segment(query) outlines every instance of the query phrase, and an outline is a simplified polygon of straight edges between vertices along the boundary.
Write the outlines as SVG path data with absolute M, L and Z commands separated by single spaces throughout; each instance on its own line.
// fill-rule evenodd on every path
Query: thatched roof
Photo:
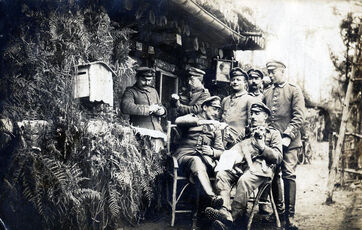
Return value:
M 247 12 L 253 12 L 249 9 L 246 9 L 246 13 L 241 13 L 236 11 L 233 2 L 230 0 L 220 1 L 222 0 L 170 0 L 178 9 L 182 9 L 192 20 L 192 25 L 196 29 L 194 33 L 205 40 L 209 41 L 218 47 L 228 47 L 235 50 L 243 50 L 248 49 L 252 50 L 264 48 L 264 39 L 261 32 L 251 21 L 246 19 L 248 14 Z
M 248 32 L 262 32 L 257 26 L 252 23 L 251 16 L 253 11 L 249 8 L 235 9 L 235 5 L 232 0 L 191 0 L 212 14 L 224 23 L 234 30 L 239 33 Z

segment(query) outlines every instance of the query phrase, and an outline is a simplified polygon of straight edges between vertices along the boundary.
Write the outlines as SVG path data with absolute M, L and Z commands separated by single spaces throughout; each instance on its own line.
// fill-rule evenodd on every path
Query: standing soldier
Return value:
M 288 229 L 298 229 L 298 228 L 294 219 L 296 196 L 296 178 L 297 152 L 302 145 L 301 140 L 300 129 L 304 120 L 304 109 L 305 111 L 304 98 L 301 89 L 295 85 L 287 82 L 284 76 L 286 66 L 281 61 L 271 61 L 266 64 L 269 74 L 274 84 L 273 86 L 264 93 L 266 105 L 271 109 L 271 115 L 269 118 L 270 125 L 279 131 L 282 135 L 283 151 L 283 160 L 281 165 L 282 175 L 284 186 L 285 211 L 286 223 Z M 274 179 L 273 191 L 276 187 L 275 186 L 280 185 L 280 176 L 276 175 Z M 281 192 L 279 188 L 279 195 Z
M 260 98 L 262 101 L 263 97 L 263 74 L 260 70 L 256 69 L 251 69 L 247 72 L 248 76 L 248 81 L 249 91 L 249 95 Z
M 122 98 L 121 105 L 122 113 L 130 115 L 130 121 L 132 125 L 144 128 L 155 130 L 162 131 L 162 128 L 160 124 L 160 117 L 166 115 L 166 110 L 164 106 L 162 106 L 159 96 L 155 88 L 151 86 L 152 81 L 154 77 L 155 71 L 154 69 L 146 67 L 140 67 L 136 69 L 136 76 L 137 80 L 135 84 L 131 87 L 126 88 Z
M 205 74 L 205 72 L 199 69 L 192 67 L 188 69 L 188 84 L 191 92 L 190 93 L 189 99 L 187 103 L 181 103 L 180 101 L 180 97 L 176 94 L 172 94 L 171 98 L 175 101 L 174 103 L 176 107 L 177 115 L 179 116 L 192 113 L 197 114 L 201 112 L 202 110 L 201 105 L 205 100 L 206 99 L 210 97 L 210 94 L 208 90 L 204 88 L 203 82 L 203 78 Z
M 225 131 L 224 137 L 225 137 L 227 144 L 227 148 L 232 146 L 244 138 L 245 134 L 245 129 L 248 123 L 249 110 L 251 99 L 246 89 L 248 76 L 241 68 L 235 67 L 230 72 L 230 85 L 233 91 L 233 93 L 223 99 L 222 103 L 222 121 L 226 122 L 229 126 Z

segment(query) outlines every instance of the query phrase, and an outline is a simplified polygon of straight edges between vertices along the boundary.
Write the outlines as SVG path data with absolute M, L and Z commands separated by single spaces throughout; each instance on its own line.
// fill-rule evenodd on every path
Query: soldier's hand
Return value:
M 291 142 L 291 138 L 289 137 L 283 137 L 282 140 L 282 145 L 286 147 L 288 147 L 289 146 Z
M 262 138 L 258 138 L 252 137 L 252 142 L 253 146 L 257 148 L 258 150 L 263 151 L 264 151 L 265 147 L 265 138 L 263 134 Z
M 180 96 L 176 94 L 172 94 L 171 97 L 173 100 L 180 100 Z
M 149 114 L 151 114 L 155 113 L 159 110 L 160 106 L 156 104 L 153 104 L 149 106 Z
M 211 147 L 207 145 L 202 145 L 201 150 L 202 150 L 202 154 L 212 156 L 214 155 L 213 151 Z
M 158 116 L 161 116 L 165 114 L 166 113 L 165 109 L 161 106 L 159 106 L 158 110 L 154 113 Z

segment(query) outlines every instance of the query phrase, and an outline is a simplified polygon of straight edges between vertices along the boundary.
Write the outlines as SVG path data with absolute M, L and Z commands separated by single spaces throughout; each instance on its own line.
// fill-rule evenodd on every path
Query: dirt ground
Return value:
M 346 188 L 338 188 L 334 194 L 334 199 L 335 203 L 331 205 L 324 204 L 326 198 L 325 194 L 328 176 L 328 164 L 327 157 L 328 143 L 318 143 L 315 152 L 314 158 L 311 164 L 303 165 L 298 165 L 297 172 L 297 194 L 296 219 L 301 230 L 320 229 L 340 229 L 353 230 L 362 229 L 362 186 L 360 181 L 351 184 Z M 176 215 L 176 223 L 174 227 L 170 227 L 170 217 L 167 212 L 154 222 L 145 223 L 136 228 L 130 229 L 145 230 L 153 230 L 166 229 L 181 230 L 190 229 L 191 224 L 190 217 L 180 214 Z M 274 223 L 260 223 L 261 217 L 256 215 L 253 224 L 252 229 L 277 229 Z M 204 225 L 204 229 L 208 229 L 208 227 Z

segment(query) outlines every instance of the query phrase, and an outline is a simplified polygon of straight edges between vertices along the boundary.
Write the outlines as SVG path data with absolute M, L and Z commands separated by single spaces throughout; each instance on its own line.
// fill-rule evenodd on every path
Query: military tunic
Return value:
M 282 135 L 282 137 L 287 136 L 291 138 L 291 142 L 289 146 L 289 149 L 297 148 L 302 146 L 300 133 L 300 129 L 304 121 L 304 109 L 305 111 L 304 98 L 302 92 L 299 87 L 289 83 L 285 83 L 279 86 L 273 86 L 266 91 L 265 90 L 264 97 L 265 103 L 271 111 L 271 115 L 269 118 L 270 125 L 279 131 Z
M 177 112 L 179 116 L 180 116 L 193 113 L 193 114 L 197 114 L 201 112 L 202 110 L 201 105 L 205 99 L 209 98 L 211 96 L 208 90 L 204 88 L 201 88 L 193 90 L 190 95 L 190 101 L 186 104 L 188 105 L 182 104 L 180 104 L 177 108 Z
M 271 167 L 276 164 L 279 164 L 282 160 L 282 140 L 279 132 L 273 128 L 266 128 L 265 145 L 265 150 L 253 159 L 253 165 L 256 170 L 252 172 L 248 169 L 246 164 L 244 164 L 244 174 L 240 176 L 234 171 L 227 170 L 218 172 L 216 176 L 216 183 L 215 185 L 217 193 L 223 197 L 225 207 L 230 210 L 236 209 L 235 213 L 242 209 L 246 208 L 248 198 L 252 191 L 269 178 L 273 176 Z M 236 191 L 233 204 L 230 205 L 230 191 L 236 183 Z M 263 170 L 262 166 L 264 160 L 267 166 L 267 170 Z M 232 148 L 237 148 L 237 145 Z
M 206 120 L 202 113 L 197 115 L 193 114 L 187 114 L 189 115 L 182 116 L 180 120 L 177 124 L 180 128 L 184 128 L 186 129 L 181 140 L 177 149 L 173 154 L 182 168 L 188 162 L 190 157 L 200 158 L 200 148 L 203 144 L 211 147 L 213 151 L 213 157 L 203 155 L 202 160 L 205 163 L 204 161 L 212 162 L 220 156 L 224 149 L 222 138 L 221 131 L 217 129 L 212 125 L 205 125 L 197 126 L 197 120 Z M 201 170 L 207 170 L 207 165 L 199 167 L 186 168 L 184 171 L 192 173 Z
M 130 115 L 130 121 L 132 125 L 144 128 L 162 131 L 162 128 L 160 124 L 160 117 L 155 114 L 149 114 L 149 106 L 153 104 L 157 104 L 162 106 L 159 96 L 156 90 L 152 87 L 139 88 L 136 84 L 131 87 L 126 88 L 122 98 L 121 105 L 122 113 Z
M 231 138 L 236 142 L 242 139 L 245 135 L 245 129 L 248 124 L 248 119 L 250 114 L 249 110 L 252 103 L 255 99 L 249 95 L 247 91 L 242 92 L 244 93 L 238 94 L 233 94 L 224 98 L 221 104 L 222 108 L 222 121 L 226 122 L 230 126 L 230 130 Z

